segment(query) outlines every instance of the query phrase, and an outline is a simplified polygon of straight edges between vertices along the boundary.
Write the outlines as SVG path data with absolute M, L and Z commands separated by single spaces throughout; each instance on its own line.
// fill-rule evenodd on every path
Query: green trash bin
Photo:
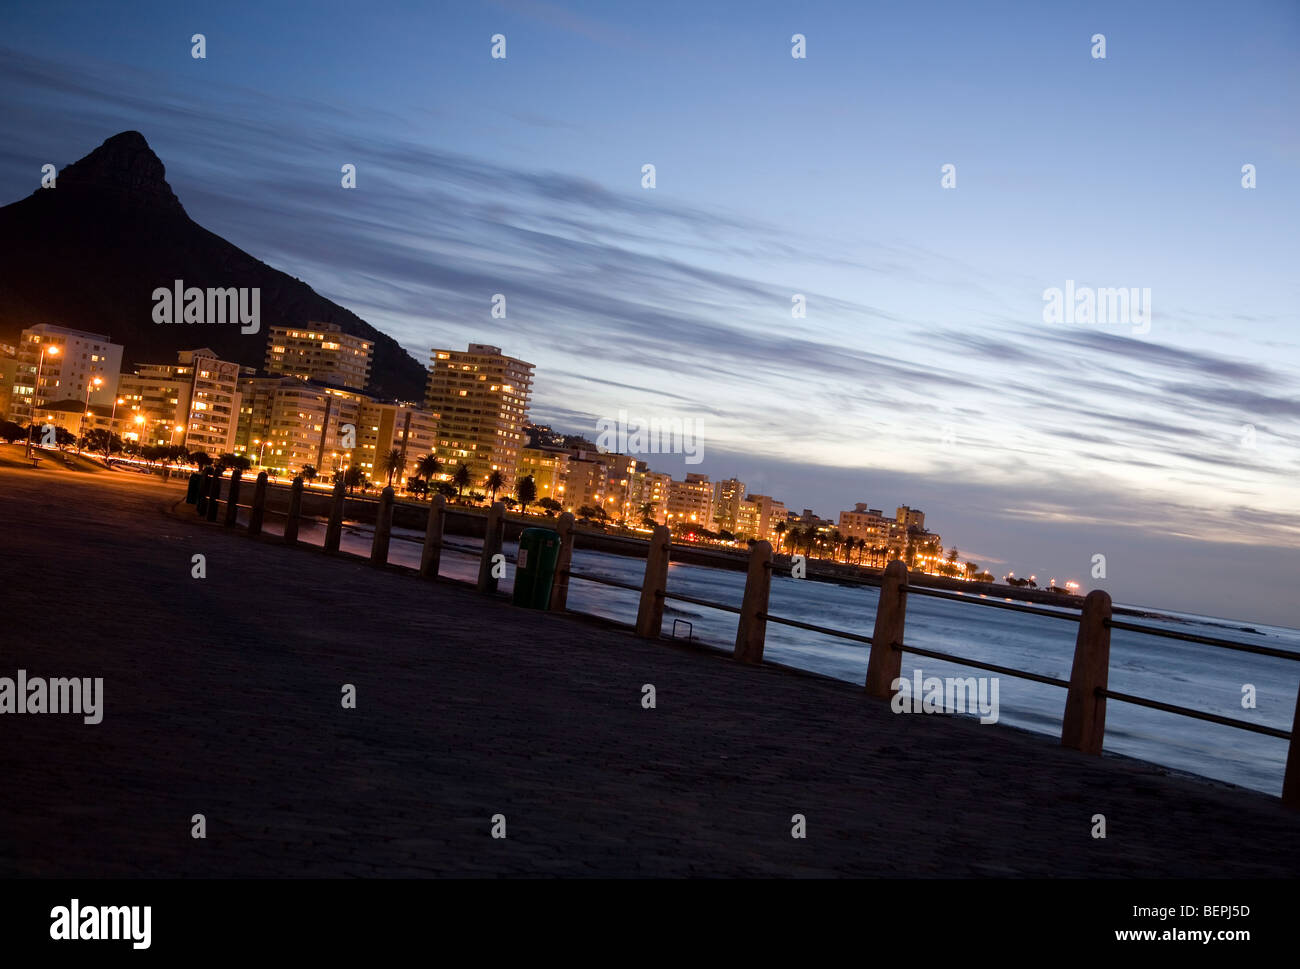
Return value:
M 558 533 L 550 528 L 526 528 L 520 535 L 515 579 L 512 600 L 515 605 L 538 609 L 548 609 L 560 548 L 560 538 Z

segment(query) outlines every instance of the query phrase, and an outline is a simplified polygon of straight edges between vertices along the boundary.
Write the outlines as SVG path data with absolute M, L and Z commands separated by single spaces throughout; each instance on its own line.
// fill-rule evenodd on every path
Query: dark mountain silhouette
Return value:
M 268 329 L 271 324 L 337 323 L 345 332 L 374 341 L 370 391 L 382 396 L 423 401 L 426 369 L 395 342 L 351 312 L 316 293 L 305 283 L 271 267 L 192 221 L 165 179 L 165 168 L 140 133 L 126 130 L 58 173 L 56 185 L 0 209 L 0 340 L 14 343 L 23 327 L 45 322 L 106 334 L 125 347 L 123 363 L 175 362 L 175 351 L 207 345 L 224 358 L 260 368 L 264 362 Z M 188 287 L 260 288 L 260 331 L 244 335 L 235 324 L 155 324 L 153 290 L 170 286 L 178 278 Z

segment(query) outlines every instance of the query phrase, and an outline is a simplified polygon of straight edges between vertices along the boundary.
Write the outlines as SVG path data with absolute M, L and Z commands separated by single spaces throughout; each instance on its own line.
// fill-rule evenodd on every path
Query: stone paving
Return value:
M 104 678 L 104 722 L 88 726 L 76 715 L 0 715 L 0 876 L 1294 876 L 1300 872 L 1300 817 L 1269 796 L 1183 777 L 1129 759 L 1085 757 L 1039 735 L 943 716 L 900 716 L 848 685 L 770 668 L 746 668 L 709 652 L 641 640 L 597 621 L 520 610 L 460 586 L 240 534 L 193 519 L 179 484 L 117 473 L 82 477 L 0 469 L 0 676 L 95 676 Z M 357 709 L 341 707 L 342 684 L 356 685 Z M 1106 815 L 1107 839 L 1091 837 L 1093 814 Z M 207 578 L 191 578 L 193 554 L 206 555 Z M 190 837 L 195 813 L 206 816 L 207 839 Z M 807 838 L 791 838 L 793 814 L 806 816 Z M 655 685 L 657 708 L 642 708 L 642 684 Z M 497 814 L 504 815 L 507 838 L 490 836 Z

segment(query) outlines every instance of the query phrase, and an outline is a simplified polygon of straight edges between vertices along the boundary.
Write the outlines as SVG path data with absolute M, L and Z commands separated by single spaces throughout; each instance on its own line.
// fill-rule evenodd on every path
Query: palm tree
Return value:
M 495 502 L 497 491 L 504 486 L 505 480 L 499 469 L 494 469 L 487 478 L 486 485 L 490 492 L 492 501 Z
M 417 460 L 415 473 L 417 477 L 423 479 L 427 484 L 431 485 L 435 476 L 441 472 L 442 463 L 434 454 L 427 454 Z
M 773 531 L 775 532 L 777 539 L 777 546 L 780 547 L 784 544 L 784 536 L 787 530 L 787 522 L 778 520 L 773 526 Z
M 537 494 L 536 484 L 532 475 L 528 475 L 521 479 L 516 484 L 516 495 L 522 512 L 526 514 L 528 505 L 532 503 L 536 500 Z
M 403 453 L 400 449 L 394 448 L 379 458 L 376 469 L 381 473 L 386 473 L 388 486 L 391 487 L 394 476 L 403 471 L 405 463 Z
M 318 471 L 313 465 L 309 464 L 304 466 L 303 466 L 300 473 L 304 480 L 309 483 L 315 480 L 318 476 Z
M 357 487 L 363 487 L 365 482 L 365 476 L 360 466 L 353 465 L 348 467 L 344 473 L 344 482 L 350 493 Z
M 465 463 L 461 463 L 452 476 L 452 481 L 455 486 L 458 500 L 462 496 L 464 488 L 470 484 L 472 477 L 470 470 Z

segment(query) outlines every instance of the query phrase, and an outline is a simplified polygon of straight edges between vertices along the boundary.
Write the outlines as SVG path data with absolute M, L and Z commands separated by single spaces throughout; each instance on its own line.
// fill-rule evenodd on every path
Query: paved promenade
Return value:
M 1300 874 L 1300 817 L 1264 795 L 1171 776 L 1149 765 L 1064 751 L 1049 738 L 949 717 L 901 716 L 843 684 L 733 662 L 570 617 L 525 612 L 466 589 L 240 535 L 169 512 L 183 487 L 121 473 L 84 475 L 0 469 L 0 676 L 96 676 L 104 678 L 104 720 L 96 726 L 66 715 L 0 715 L 0 876 L 1295 876 Z M 206 815 L 207 840 L 191 839 L 191 816 Z M 341 686 L 356 685 L 357 709 L 341 708 Z M 1092 839 L 1092 815 L 1105 814 L 1108 838 Z M 807 839 L 791 838 L 793 814 L 807 817 Z M 207 578 L 191 578 L 193 554 L 206 555 Z M 656 686 L 657 709 L 642 709 L 642 685 Z M 490 837 L 496 814 L 505 815 L 506 839 Z

